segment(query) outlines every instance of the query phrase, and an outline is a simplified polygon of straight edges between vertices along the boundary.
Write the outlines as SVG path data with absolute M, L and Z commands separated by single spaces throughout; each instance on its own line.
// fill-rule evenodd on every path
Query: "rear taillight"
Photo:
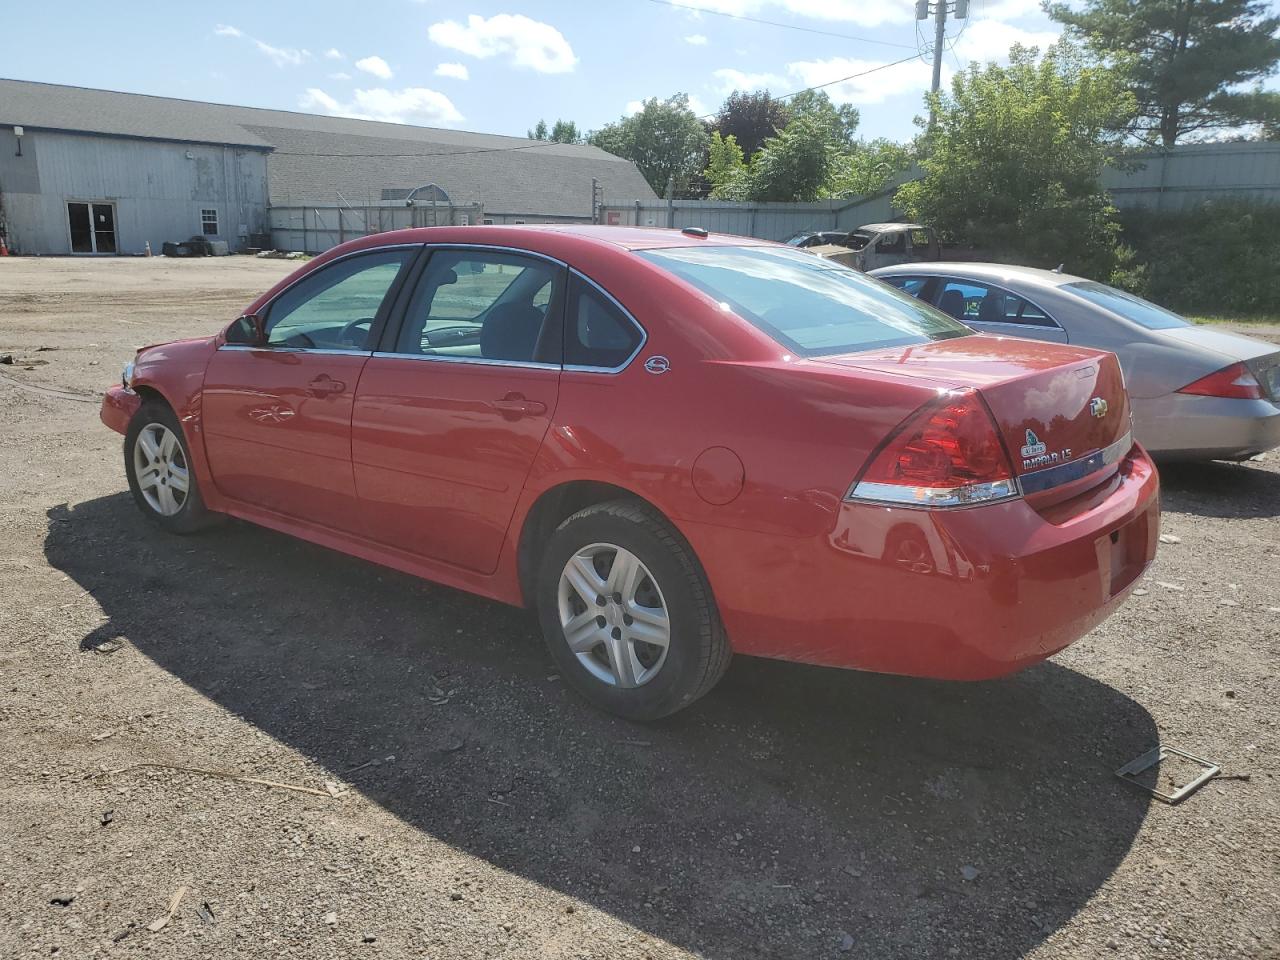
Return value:
M 1264 394 L 1261 384 L 1243 361 L 1217 371 L 1181 388 L 1178 393 L 1225 398 L 1250 399 L 1264 399 Z
M 875 456 L 848 493 L 849 498 L 927 507 L 961 506 L 1011 498 L 1019 494 L 1010 463 L 990 414 L 974 390 L 955 391 L 916 414 Z

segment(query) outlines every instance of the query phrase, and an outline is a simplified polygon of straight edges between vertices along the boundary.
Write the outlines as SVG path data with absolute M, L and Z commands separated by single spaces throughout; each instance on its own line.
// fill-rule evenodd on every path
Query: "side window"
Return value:
M 397 340 L 396 352 L 401 354 L 526 362 L 559 362 L 558 323 L 546 323 L 548 316 L 558 318 L 559 291 L 563 284 L 563 269 L 545 260 L 497 251 L 440 249 L 432 254 L 418 282 Z
M 973 322 L 1017 324 L 1056 327 L 1056 323 L 1041 310 L 1022 297 L 999 288 L 965 281 L 948 281 L 943 290 L 939 304 L 940 309 L 959 320 Z
M 287 290 L 271 305 L 266 320 L 268 346 L 314 349 L 361 351 L 371 348 L 366 345 L 371 330 L 386 297 L 401 270 L 417 251 L 405 249 L 382 251 L 347 258 L 321 268 Z
M 629 360 L 643 342 L 643 334 L 622 310 L 588 281 L 574 275 L 571 280 L 566 314 L 564 356 L 564 365 L 610 369 L 620 367 Z
M 929 278 L 914 276 L 894 276 L 878 278 L 885 282 L 917 298 L 921 297 Z
M 898 232 L 884 236 L 878 240 L 875 248 L 877 253 L 905 253 L 906 249 L 906 234 L 903 232 Z
M 928 230 L 912 230 L 910 234 L 911 243 L 914 248 L 919 249 L 929 248 L 930 244 L 930 236 Z

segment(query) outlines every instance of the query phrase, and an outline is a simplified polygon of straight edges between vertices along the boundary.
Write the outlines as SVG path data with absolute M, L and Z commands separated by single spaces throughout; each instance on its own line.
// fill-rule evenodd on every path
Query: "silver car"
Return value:
M 983 333 L 1089 346 L 1114 352 L 1120 360 L 1130 395 L 1136 435 L 1150 453 L 1165 460 L 1244 459 L 1280 445 L 1280 347 L 1260 340 L 1195 325 L 1173 313 L 1133 295 L 1094 281 L 1058 272 L 999 264 L 934 262 L 902 264 L 870 271 L 872 275 L 929 303 Z

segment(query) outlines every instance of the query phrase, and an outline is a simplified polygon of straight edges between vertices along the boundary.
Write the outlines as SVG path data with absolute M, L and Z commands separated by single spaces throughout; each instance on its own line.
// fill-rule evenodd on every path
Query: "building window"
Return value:
M 218 223 L 218 214 L 216 209 L 201 209 L 201 217 L 202 233 L 207 236 L 215 236 L 219 234 Z

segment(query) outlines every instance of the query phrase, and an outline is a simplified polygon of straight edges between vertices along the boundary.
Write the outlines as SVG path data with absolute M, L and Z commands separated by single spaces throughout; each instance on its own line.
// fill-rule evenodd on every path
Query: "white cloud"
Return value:
M 310 51 L 303 49 L 275 47 L 260 40 L 249 38 L 258 50 L 269 58 L 277 67 L 292 66 L 299 66 L 311 57 Z
M 278 67 L 291 66 L 299 66 L 313 57 L 310 50 L 285 47 L 277 47 L 245 34 L 236 27 L 219 23 L 214 29 L 215 35 L 237 38 L 245 38 Z
M 1027 30 L 992 19 L 982 19 L 970 22 L 953 44 L 953 51 L 961 61 L 979 60 L 984 62 L 990 60 L 1001 62 L 1007 60 L 1009 48 L 1015 43 L 1044 49 L 1058 40 L 1061 33 L 1054 31 L 1039 31 Z
M 553 26 L 521 15 L 501 14 L 488 18 L 473 14 L 469 16 L 465 26 L 451 19 L 431 25 L 427 34 L 434 43 L 482 59 L 502 54 L 509 55 L 514 66 L 530 68 L 541 73 L 570 73 L 578 60 L 565 37 Z
M 722 68 L 714 71 L 713 76 L 717 81 L 717 91 L 726 95 L 735 90 L 754 90 L 771 88 L 776 92 L 789 83 L 784 77 L 767 72 L 750 73 L 730 68 Z
M 984 0 L 981 6 L 980 15 L 984 18 L 1003 21 L 1041 14 L 1041 0 Z
M 703 46 L 708 43 L 708 39 L 705 35 L 699 34 L 694 34 L 683 37 L 685 43 L 696 46 Z
M 351 75 L 345 72 L 337 72 L 327 75 L 331 79 L 341 81 L 348 81 L 352 79 Z
M 464 81 L 469 79 L 469 73 L 468 69 L 464 64 L 458 63 L 440 63 L 435 70 L 435 76 L 448 77 Z
M 385 60 L 379 56 L 373 55 L 355 61 L 355 68 L 384 80 L 390 80 L 393 75 L 391 68 Z
M 303 110 L 326 113 L 330 115 L 405 124 L 452 126 L 461 122 L 464 118 L 448 97 L 441 93 L 427 88 L 411 87 L 398 90 L 384 88 L 356 89 L 350 102 L 341 102 L 321 89 L 309 88 L 298 103 Z
M 916 60 L 885 67 L 885 61 L 871 61 L 836 57 L 827 60 L 801 61 L 788 64 L 788 72 L 801 88 L 832 84 L 823 88 L 834 101 L 861 105 L 882 103 L 888 98 L 905 93 L 925 91 L 931 82 L 932 65 Z M 838 83 L 832 82 L 855 74 L 864 74 Z
M 688 96 L 688 103 L 689 107 L 697 116 L 701 117 L 710 115 L 713 111 L 708 108 L 704 101 L 693 93 Z
M 329 48 L 324 55 L 326 58 L 336 60 L 341 60 L 345 59 L 345 55 L 342 52 L 335 48 Z
M 887 23 L 907 23 L 914 19 L 914 0 L 689 0 L 688 5 L 699 7 L 705 11 L 741 16 L 781 11 L 801 17 L 826 21 L 845 22 L 871 27 Z M 694 11 L 690 15 L 695 18 L 699 15 Z
M 643 109 L 644 105 L 642 100 L 632 100 L 627 103 L 624 108 L 624 116 L 631 116 L 640 113 Z

